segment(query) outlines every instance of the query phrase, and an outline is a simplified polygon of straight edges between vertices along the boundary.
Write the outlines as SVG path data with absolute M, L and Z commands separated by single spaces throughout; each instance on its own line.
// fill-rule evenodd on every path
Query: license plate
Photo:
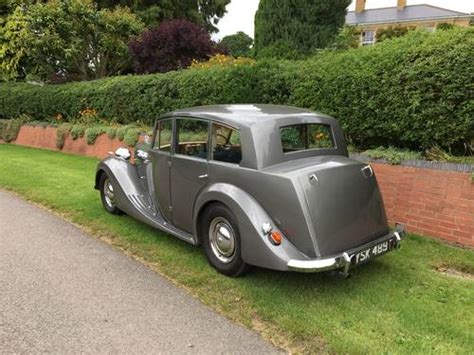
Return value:
M 376 257 L 386 253 L 395 247 L 395 240 L 390 238 L 389 240 L 382 242 L 353 254 L 351 258 L 352 265 L 357 265 L 368 261 Z

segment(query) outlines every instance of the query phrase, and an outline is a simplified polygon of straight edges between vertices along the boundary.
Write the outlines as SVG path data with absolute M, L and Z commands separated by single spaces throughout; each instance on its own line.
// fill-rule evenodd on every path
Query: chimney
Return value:
M 356 0 L 356 13 L 363 13 L 361 12 L 365 11 L 365 0 Z
M 397 6 L 398 10 L 402 10 L 406 7 L 407 3 L 407 0 L 397 0 Z

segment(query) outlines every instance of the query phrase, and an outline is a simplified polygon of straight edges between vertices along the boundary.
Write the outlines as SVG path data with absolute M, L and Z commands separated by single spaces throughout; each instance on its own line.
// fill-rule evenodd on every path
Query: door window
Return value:
M 212 159 L 218 161 L 239 164 L 242 158 L 240 132 L 237 130 L 227 126 L 215 123 L 212 123 Z
M 172 134 L 172 119 L 166 119 L 158 122 L 158 126 L 154 144 L 154 148 L 157 148 L 162 151 L 170 152 L 171 148 Z
M 208 147 L 208 135 L 209 125 L 207 121 L 195 119 L 182 119 L 180 118 L 176 120 L 177 126 L 177 140 L 175 149 L 175 153 L 178 154 L 200 158 L 207 159 Z

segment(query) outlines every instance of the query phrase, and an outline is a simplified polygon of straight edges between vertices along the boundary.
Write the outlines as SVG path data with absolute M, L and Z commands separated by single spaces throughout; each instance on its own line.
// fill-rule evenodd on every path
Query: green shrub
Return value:
M 371 158 L 376 159 L 384 159 L 391 164 L 396 165 L 400 164 L 402 161 L 411 160 L 419 160 L 424 158 L 420 152 L 415 152 L 407 150 L 403 150 L 397 149 L 393 147 L 379 147 L 376 149 L 367 150 L 363 153 Z
M 474 137 L 474 101 L 472 97 L 474 78 L 474 29 L 456 29 L 431 33 L 424 31 L 413 31 L 402 37 L 389 40 L 374 46 L 342 51 L 325 51 L 306 61 L 283 61 L 261 60 L 252 65 L 183 70 L 169 73 L 138 76 L 120 76 L 94 81 L 42 86 L 19 83 L 0 83 L 0 117 L 9 118 L 24 113 L 45 121 L 61 112 L 65 120 L 76 120 L 80 112 L 92 112 L 95 120 L 106 120 L 114 119 L 114 123 L 125 124 L 141 122 L 150 126 L 159 115 L 178 108 L 210 104 L 241 103 L 263 103 L 286 104 L 313 109 L 337 117 L 351 143 L 362 149 L 388 145 L 419 150 L 438 145 L 444 149 L 462 149 L 464 143 Z M 119 129 L 116 133 L 119 139 L 124 139 L 126 132 Z
M 126 126 L 121 126 L 117 128 L 116 133 L 116 137 L 120 140 L 118 141 L 123 141 L 125 137 L 126 131 L 128 130 L 128 126 L 124 125 Z
M 85 131 L 85 135 L 86 141 L 88 145 L 93 145 L 99 135 L 106 133 L 106 127 L 100 126 L 93 126 L 88 128 Z
M 70 133 L 73 140 L 75 140 L 84 136 L 86 128 L 84 125 L 80 124 L 76 124 L 72 126 Z
M 26 125 L 33 127 L 40 127 L 45 128 L 51 125 L 51 123 L 44 121 L 31 121 L 26 123 Z
M 106 129 L 106 133 L 109 139 L 113 140 L 116 136 L 117 128 L 115 127 L 107 127 Z
M 10 120 L 2 119 L 0 119 L 0 140 L 3 140 L 4 130 L 7 124 Z
M 15 118 L 17 119 L 5 120 L 0 120 L 0 137 L 3 141 L 8 143 L 13 141 L 16 140 L 22 124 L 23 124 L 24 120 L 23 118 Z
M 56 131 L 56 147 L 61 150 L 64 146 L 65 140 L 67 136 L 71 130 L 72 125 L 69 123 L 65 123 L 60 125 L 59 125 Z
M 131 127 L 126 130 L 126 132 L 123 141 L 127 146 L 135 146 L 135 145 L 138 141 L 140 133 L 140 130 L 137 128 Z

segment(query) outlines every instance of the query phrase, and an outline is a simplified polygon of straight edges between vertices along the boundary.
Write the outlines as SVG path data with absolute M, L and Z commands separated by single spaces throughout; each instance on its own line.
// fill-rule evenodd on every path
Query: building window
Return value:
M 373 45 L 375 42 L 375 31 L 369 30 L 365 31 L 362 31 L 361 34 L 361 44 L 365 46 L 366 45 Z

